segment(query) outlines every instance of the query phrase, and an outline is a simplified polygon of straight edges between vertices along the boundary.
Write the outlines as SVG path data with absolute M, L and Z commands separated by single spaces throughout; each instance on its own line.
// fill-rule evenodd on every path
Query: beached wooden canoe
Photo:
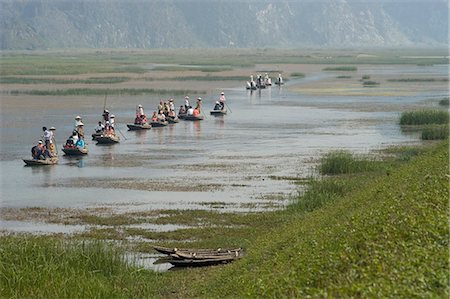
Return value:
M 97 136 L 96 142 L 97 140 L 97 144 L 115 144 L 120 142 L 120 140 L 119 136 L 115 135 L 102 135 L 98 137 Z
M 88 148 L 86 147 L 82 148 L 76 147 L 67 147 L 63 146 L 62 149 L 62 151 L 66 154 L 64 155 L 71 156 L 79 156 L 88 154 Z
M 127 124 L 128 129 L 131 130 L 147 130 L 152 128 L 152 125 L 150 124 L 147 123 L 143 124 Z
M 152 127 L 163 127 L 167 126 L 169 122 L 167 121 L 152 121 L 151 124 Z
M 242 252 L 239 250 L 234 250 L 236 251 L 220 252 L 213 252 L 209 253 L 205 252 L 193 252 L 195 253 L 189 252 L 189 253 L 181 251 L 178 251 L 174 254 L 169 255 L 174 258 L 181 259 L 213 259 L 221 257 L 225 258 L 228 257 L 235 258 L 239 258 L 242 256 Z
M 216 265 L 225 264 L 229 263 L 235 260 L 236 260 L 236 258 L 230 257 L 217 257 L 219 258 L 203 259 L 174 259 L 168 260 L 168 262 L 176 267 L 199 267 Z
M 219 116 L 228 114 L 227 113 L 227 109 L 223 109 L 219 110 L 211 110 L 210 113 L 212 115 Z
M 185 254 L 196 255 L 217 255 L 233 253 L 238 252 L 238 253 L 242 252 L 242 248 L 227 249 L 223 248 L 213 249 L 209 249 L 177 248 L 171 248 L 160 246 L 156 246 L 156 245 L 152 247 L 157 251 L 161 253 L 166 254 L 168 255 L 181 253 Z
M 53 165 L 58 163 L 58 157 L 51 157 L 53 158 L 48 158 L 44 160 L 30 159 L 23 159 L 24 163 L 28 166 L 40 166 Z

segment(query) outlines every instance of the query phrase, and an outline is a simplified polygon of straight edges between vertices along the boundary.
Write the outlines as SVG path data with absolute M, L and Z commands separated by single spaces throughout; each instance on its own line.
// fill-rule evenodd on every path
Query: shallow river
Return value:
M 396 144 L 418 141 L 417 135 L 402 133 L 397 123 L 399 115 L 405 105 L 420 105 L 427 98 L 445 95 L 447 90 L 417 92 L 414 96 L 400 97 L 374 96 L 361 97 L 311 96 L 287 92 L 287 86 L 273 87 L 251 93 L 241 87 L 225 90 L 230 113 L 223 117 L 209 116 L 202 122 L 182 122 L 163 128 L 156 128 L 143 132 L 126 131 L 126 123 L 132 122 L 136 105 L 142 103 L 148 115 L 160 100 L 153 96 L 108 96 L 107 108 L 115 114 L 122 143 L 111 146 L 99 146 L 89 140 L 89 156 L 78 159 L 61 156 L 58 165 L 46 167 L 24 167 L 23 158 L 29 158 L 31 146 L 40 139 L 42 126 L 55 126 L 59 148 L 71 132 L 75 115 L 82 115 L 87 137 L 91 134 L 103 110 L 103 97 L 60 97 L 2 96 L 0 139 L 1 208 L 46 207 L 78 208 L 99 207 L 111 207 L 119 212 L 155 209 L 207 209 L 219 206 L 224 210 L 244 211 L 271 208 L 286 204 L 281 195 L 296 193 L 297 187 L 292 181 L 279 179 L 285 177 L 307 177 L 315 174 L 314 166 L 321 154 L 337 149 L 346 149 L 362 153 Z M 203 95 L 205 112 L 214 105 L 216 95 Z M 447 67 L 431 66 L 426 68 L 429 73 L 441 75 L 447 71 Z M 362 105 L 376 107 L 365 112 L 351 108 Z M 12 229 L 19 223 L 2 221 L 3 228 Z M 402 67 L 391 67 L 383 72 L 402 72 Z M 183 96 L 174 99 L 181 106 Z M 382 106 L 389 105 L 389 113 Z M 300 83 L 292 80 L 289 84 Z M 192 100 L 198 95 L 190 95 Z

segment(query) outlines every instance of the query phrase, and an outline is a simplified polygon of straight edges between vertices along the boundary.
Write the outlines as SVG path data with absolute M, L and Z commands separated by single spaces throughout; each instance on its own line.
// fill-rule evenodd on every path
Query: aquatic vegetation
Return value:
M 305 77 L 305 74 L 303 73 L 298 72 L 294 72 L 289 75 L 292 77 L 301 78 Z
M 76 88 L 72 89 L 43 90 L 18 90 L 2 91 L 3 94 L 17 95 L 22 94 L 34 95 L 43 96 L 61 96 L 84 95 L 131 95 L 153 94 L 168 95 L 175 95 L 198 94 L 205 94 L 205 91 L 191 90 L 162 89 L 154 89 L 142 88 L 132 89 L 128 88 L 116 89 L 105 89 Z
M 357 71 L 357 67 L 355 66 L 338 66 L 336 67 L 327 67 L 322 70 L 324 71 Z
M 447 96 L 446 98 L 442 98 L 439 102 L 439 105 L 444 106 L 449 106 L 449 99 Z
M 449 112 L 445 110 L 431 109 L 423 109 L 425 110 L 412 111 L 402 112 L 400 119 L 400 125 L 416 125 L 437 124 L 449 124 Z
M 403 78 L 401 79 L 389 79 L 386 81 L 393 82 L 432 82 L 448 82 L 448 78 Z
M 347 174 L 364 172 L 382 169 L 382 163 L 375 160 L 365 157 L 356 155 L 348 151 L 338 150 L 340 151 L 334 151 L 327 154 L 322 158 L 318 167 L 321 174 L 327 174 L 331 175 L 340 174 Z
M 370 81 L 365 81 L 362 83 L 364 87 L 372 87 L 380 85 L 380 83 L 375 81 L 372 81 L 368 80 Z
M 16 77 L 0 77 L 0 83 L 7 84 L 109 84 L 128 82 L 131 79 L 127 77 L 93 77 L 86 79 L 67 79 L 45 78 L 38 78 Z
M 449 129 L 448 125 L 427 125 L 422 128 L 421 140 L 441 140 L 448 139 L 449 137 Z
M 340 76 L 336 76 L 337 79 L 349 79 L 353 77 L 350 76 L 342 75 Z

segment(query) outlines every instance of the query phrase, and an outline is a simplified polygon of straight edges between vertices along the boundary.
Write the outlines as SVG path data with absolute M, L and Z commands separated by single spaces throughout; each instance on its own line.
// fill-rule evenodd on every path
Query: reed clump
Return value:
M 439 105 L 444 106 L 449 106 L 449 97 L 445 97 L 447 98 L 443 98 L 439 101 Z
M 449 129 L 448 125 L 426 125 L 422 130 L 421 139 L 424 140 L 444 140 L 449 138 Z
M 425 109 L 423 110 L 412 111 L 402 112 L 400 119 L 400 125 L 417 125 L 438 124 L 449 124 L 449 112 L 445 110 L 431 109 Z

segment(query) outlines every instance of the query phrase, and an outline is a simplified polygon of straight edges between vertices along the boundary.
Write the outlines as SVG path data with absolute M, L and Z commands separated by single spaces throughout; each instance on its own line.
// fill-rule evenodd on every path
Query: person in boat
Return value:
M 152 117 L 152 122 L 154 122 L 158 121 L 158 115 L 156 111 L 154 111 Z
M 183 105 L 181 105 L 179 109 L 178 115 L 182 115 L 186 114 L 187 111 L 185 106 Z
M 174 110 L 170 110 L 168 114 L 168 118 L 169 117 L 173 119 L 177 118 L 176 117 L 175 111 Z
M 188 110 L 187 108 L 187 113 L 185 114 L 189 115 L 193 115 L 194 109 L 192 106 L 189 106 Z
M 213 110 L 221 110 L 222 108 L 222 106 L 219 101 L 216 101 L 215 105 Z
M 141 114 L 143 115 L 140 115 L 140 124 L 143 124 L 141 125 L 148 123 L 148 122 L 147 118 L 145 114 Z
M 114 127 L 109 124 L 109 123 L 108 121 L 105 127 L 105 133 L 104 131 L 105 136 L 114 136 L 115 134 L 115 132 Z
M 164 113 L 162 112 L 164 111 L 159 111 L 159 114 L 157 116 L 157 121 L 162 122 L 164 122 L 166 119 L 166 117 Z
M 279 73 L 278 78 L 277 80 L 280 85 L 283 81 L 281 74 L 280 75 Z
M 160 100 L 160 102 L 157 108 L 157 111 L 160 111 L 164 109 L 164 104 L 162 100 Z
M 110 120 L 110 114 L 108 110 L 106 109 L 105 109 L 102 115 L 105 122 L 105 123 Z
M 75 145 L 77 147 L 83 149 L 85 147 L 85 143 L 83 139 L 81 138 L 79 138 Z
M 185 107 L 186 111 L 189 109 L 190 105 L 189 101 L 189 97 L 187 96 L 185 96 Z
M 225 92 L 221 92 L 219 99 L 219 102 L 221 106 L 221 110 L 223 110 L 225 107 L 225 103 L 226 99 L 224 93 Z
M 79 138 L 78 133 L 75 129 L 72 133 L 72 134 L 69 139 L 71 139 L 74 146 L 76 144 Z
M 46 148 L 50 148 L 50 142 L 52 138 L 52 134 L 50 130 L 47 129 L 47 127 L 43 127 L 42 129 L 44 133 L 43 132 L 43 137 L 42 135 L 45 145 Z
M 114 131 L 115 128 L 115 116 L 113 113 L 110 117 L 110 125 Z
M 43 160 L 45 159 L 44 155 L 44 151 L 45 149 L 42 140 L 39 140 L 37 145 L 33 146 L 31 150 L 31 154 L 33 159 L 38 160 Z
M 96 133 L 100 133 L 104 132 L 105 128 L 105 127 L 101 121 L 99 121 L 97 126 L 95 127 L 95 131 Z
M 76 126 L 76 131 L 78 134 L 79 138 L 84 138 L 84 125 L 81 121 L 77 127 Z
M 79 115 L 75 117 L 75 121 L 74 126 L 75 130 L 82 122 L 82 119 Z
M 140 117 L 141 115 L 145 115 L 144 112 L 143 108 L 141 104 L 139 104 L 137 108 L 136 113 L 137 117 Z
M 200 96 L 197 100 L 197 104 L 196 105 L 195 110 L 198 110 L 199 114 L 201 113 L 202 99 Z
M 56 155 L 57 153 L 55 137 L 56 132 L 56 128 L 52 126 L 50 129 L 51 134 L 50 145 L 49 149 L 52 154 Z
M 175 111 L 175 108 L 173 99 L 170 99 L 169 102 L 169 111 Z
M 197 107 L 193 110 L 193 114 L 192 115 L 196 117 L 200 115 L 200 111 Z

